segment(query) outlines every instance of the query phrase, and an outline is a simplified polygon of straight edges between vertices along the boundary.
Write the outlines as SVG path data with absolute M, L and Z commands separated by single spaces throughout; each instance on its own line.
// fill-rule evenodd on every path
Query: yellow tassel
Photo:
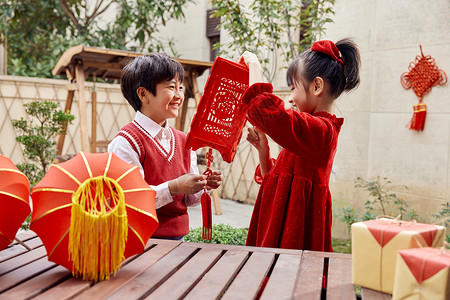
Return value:
M 110 273 L 115 273 L 120 269 L 120 265 L 124 258 L 124 254 L 128 231 L 128 223 L 123 190 L 115 180 L 104 176 L 98 176 L 84 181 L 79 187 L 72 197 L 71 223 L 69 239 L 69 258 L 73 263 L 73 268 L 72 272 L 75 277 L 82 275 L 84 280 L 91 280 L 98 281 L 110 278 Z

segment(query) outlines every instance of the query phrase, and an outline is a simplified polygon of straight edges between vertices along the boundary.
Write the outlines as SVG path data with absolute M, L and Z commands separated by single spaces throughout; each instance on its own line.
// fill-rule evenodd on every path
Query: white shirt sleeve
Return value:
M 185 203 L 187 207 L 198 206 L 200 203 L 201 196 L 203 193 L 203 191 L 201 191 L 195 194 L 189 194 L 185 195 L 184 200 Z M 190 173 L 197 174 L 199 174 L 199 172 L 197 164 L 197 157 L 196 152 L 191 150 L 191 162 Z

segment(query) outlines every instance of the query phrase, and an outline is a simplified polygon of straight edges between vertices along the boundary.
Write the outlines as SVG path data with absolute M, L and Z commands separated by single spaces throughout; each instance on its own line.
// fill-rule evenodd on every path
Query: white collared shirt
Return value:
M 169 152 L 172 135 L 167 120 L 165 123 L 164 128 L 151 119 L 143 114 L 139 111 L 136 111 L 135 121 L 141 125 L 151 136 L 159 142 L 166 152 Z M 145 178 L 143 168 L 140 162 L 139 156 L 125 138 L 121 136 L 116 136 L 110 143 L 108 146 L 108 152 L 113 152 L 123 160 L 131 164 L 138 166 L 143 178 Z M 164 182 L 156 186 L 150 185 L 151 188 L 156 191 L 155 208 L 157 209 L 173 201 L 173 200 L 168 187 L 168 182 Z M 195 194 L 186 194 L 184 199 L 186 206 L 195 206 L 199 204 L 201 195 L 203 191 Z M 199 174 L 197 163 L 197 157 L 195 152 L 191 150 L 191 156 L 190 173 Z

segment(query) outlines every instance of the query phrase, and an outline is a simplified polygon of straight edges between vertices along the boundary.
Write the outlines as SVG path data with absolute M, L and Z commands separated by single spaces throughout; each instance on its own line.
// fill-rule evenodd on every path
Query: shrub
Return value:
M 229 225 L 225 224 L 214 224 L 212 227 L 212 241 L 202 239 L 202 227 L 195 228 L 191 229 L 190 233 L 184 237 L 185 242 L 206 243 L 220 244 L 233 245 L 245 245 L 248 229 L 244 228 L 235 228 Z
M 351 238 L 351 225 L 359 221 L 359 210 L 349 206 L 346 207 L 338 208 L 338 212 L 335 214 L 337 218 L 341 221 L 346 224 L 347 228 L 347 233 L 349 241 Z
M 394 216 L 394 217 L 399 216 L 399 220 L 410 220 L 414 219 L 418 221 L 419 216 L 416 210 L 412 209 L 409 209 L 407 202 L 402 198 L 400 198 L 394 193 L 389 192 L 389 187 L 392 182 L 385 177 L 381 178 L 379 177 L 367 180 L 357 177 L 355 184 L 355 188 L 361 188 L 368 192 L 368 200 L 364 203 L 366 211 L 363 216 L 363 220 L 368 220 L 376 218 L 377 215 Z M 405 185 L 404 188 L 408 189 Z
M 23 152 L 27 162 L 17 164 L 18 169 L 26 175 L 30 183 L 30 187 L 33 187 L 42 179 L 56 155 L 56 143 L 55 138 L 62 133 L 66 133 L 68 125 L 76 118 L 68 112 L 64 112 L 58 108 L 58 103 L 50 101 L 35 101 L 24 104 L 26 114 L 29 116 L 28 121 L 22 117 L 20 120 L 12 120 L 12 124 L 18 135 L 16 140 L 23 145 Z M 21 229 L 28 229 L 30 223 L 31 215 L 29 215 L 22 225 Z

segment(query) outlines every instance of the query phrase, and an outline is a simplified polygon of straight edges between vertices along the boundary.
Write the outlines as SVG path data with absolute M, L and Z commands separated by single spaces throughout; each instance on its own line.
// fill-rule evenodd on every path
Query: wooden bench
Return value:
M 354 287 L 351 282 L 351 255 L 346 254 L 280 249 L 194 243 L 185 243 L 177 241 L 150 239 L 143 254 L 134 256 L 124 261 L 121 268 L 115 276 L 108 280 L 97 283 L 74 278 L 68 270 L 47 260 L 46 252 L 40 239 L 31 230 L 18 236 L 33 250 L 28 250 L 16 243 L 0 252 L 0 299 L 170 299 L 254 299 L 258 297 L 264 299 L 392 299 L 389 295 L 366 289 L 361 289 L 361 295 L 356 295 Z M 322 287 L 325 281 L 326 288 Z

